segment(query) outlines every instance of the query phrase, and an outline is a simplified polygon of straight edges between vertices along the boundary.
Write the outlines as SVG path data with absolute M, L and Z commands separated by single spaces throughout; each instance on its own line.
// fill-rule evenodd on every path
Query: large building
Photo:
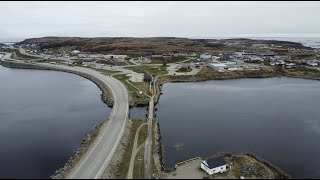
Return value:
M 226 64 L 222 63 L 212 63 L 208 64 L 208 67 L 212 68 L 217 71 L 221 72 L 227 70 L 228 66 Z

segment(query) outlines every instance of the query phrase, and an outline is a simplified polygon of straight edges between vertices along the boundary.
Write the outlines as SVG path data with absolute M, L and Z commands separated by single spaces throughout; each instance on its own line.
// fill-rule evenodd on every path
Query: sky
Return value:
M 164 2 L 156 1 L 144 2 L 140 1 L 134 2 L 117 1 L 99 2 L 90 1 L 86 2 L 39 2 L 12 2 L 0 1 L 0 39 L 20 39 L 49 36 L 98 37 L 161 37 L 165 36 L 178 37 L 192 37 L 259 36 L 297 36 L 320 37 L 320 25 L 319 21 L 320 15 L 320 2 L 271 2 L 251 2 L 247 1 L 241 2 L 220 2 L 216 1 L 212 2 L 205 1 L 199 2 L 194 1 Z

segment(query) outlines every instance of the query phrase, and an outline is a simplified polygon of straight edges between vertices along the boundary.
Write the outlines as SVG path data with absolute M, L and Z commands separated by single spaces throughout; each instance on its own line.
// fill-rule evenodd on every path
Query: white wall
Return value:
M 202 163 L 201 164 L 201 169 L 202 169 L 210 175 L 218 173 L 222 173 L 227 171 L 227 165 L 222 165 L 224 166 L 217 167 L 213 169 L 210 169 Z

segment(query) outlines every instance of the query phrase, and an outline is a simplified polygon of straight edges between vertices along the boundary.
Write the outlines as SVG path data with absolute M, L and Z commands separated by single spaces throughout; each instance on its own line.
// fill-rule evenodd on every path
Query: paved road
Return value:
M 144 156 L 145 164 L 145 179 L 151 179 L 152 171 L 152 166 L 151 162 L 152 156 L 152 130 L 153 132 L 152 124 L 154 116 L 154 97 L 153 95 L 149 103 L 149 109 L 148 126 L 148 134 L 147 139 L 145 145 L 145 152 Z
M 42 66 L 53 67 L 75 71 L 91 75 L 99 79 L 109 87 L 114 97 L 114 104 L 108 123 L 102 127 L 99 135 L 94 143 L 69 175 L 67 178 L 78 179 L 94 179 L 99 178 L 109 164 L 110 161 L 119 143 L 123 133 L 126 121 L 128 117 L 128 112 L 129 108 L 128 103 L 128 93 L 126 89 L 123 84 L 119 81 L 112 77 L 103 75 L 98 72 L 88 68 L 78 67 L 72 67 L 60 65 L 56 65 L 41 63 L 38 64 Z
M 114 104 L 113 109 L 110 116 L 108 125 L 102 129 L 101 134 L 95 142 L 92 147 L 79 163 L 79 164 L 74 171 L 68 178 L 77 179 L 83 178 L 87 178 L 91 179 L 100 177 L 108 165 L 122 136 L 127 118 L 128 118 L 128 112 L 129 108 L 128 103 L 128 94 L 126 89 L 123 84 L 119 81 L 112 77 L 103 75 L 93 70 L 87 68 L 77 67 L 72 67 L 64 66 L 64 68 L 74 70 L 88 74 L 92 75 L 101 80 L 111 89 L 114 96 Z

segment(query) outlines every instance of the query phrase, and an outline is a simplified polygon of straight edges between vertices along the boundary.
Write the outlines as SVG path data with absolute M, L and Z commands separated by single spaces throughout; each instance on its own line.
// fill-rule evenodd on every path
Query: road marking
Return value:
M 74 177 L 75 174 L 78 173 L 79 170 L 87 160 L 100 142 L 102 138 L 106 133 L 110 126 L 109 126 L 114 119 L 114 114 L 117 107 L 116 99 L 118 99 L 116 93 L 115 95 L 114 91 L 108 83 L 103 79 L 98 78 L 101 80 L 108 86 L 114 96 L 114 106 L 110 118 L 109 116 L 109 121 L 110 121 L 104 132 L 99 138 L 95 145 L 94 146 L 90 151 L 91 152 L 87 153 L 85 158 L 80 165 L 74 172 L 71 176 L 71 178 Z M 102 168 L 100 168 L 100 169 L 97 176 L 95 176 L 96 179 L 99 175 L 100 177 L 100 172 L 104 170 L 104 168 L 103 168 L 108 161 L 109 161 L 111 153 L 113 155 L 114 150 L 116 146 L 114 146 L 112 150 L 104 164 Z M 122 135 L 124 128 L 125 123 L 124 122 L 121 131 L 121 135 Z M 119 140 L 119 135 L 116 143 L 118 146 Z M 128 113 L 128 108 L 126 108 L 127 110 Z M 99 75 L 102 77 L 100 74 Z M 128 96 L 127 94 L 126 97 Z M 89 70 L 88 72 L 90 72 Z M 92 75 L 91 73 L 90 75 Z

